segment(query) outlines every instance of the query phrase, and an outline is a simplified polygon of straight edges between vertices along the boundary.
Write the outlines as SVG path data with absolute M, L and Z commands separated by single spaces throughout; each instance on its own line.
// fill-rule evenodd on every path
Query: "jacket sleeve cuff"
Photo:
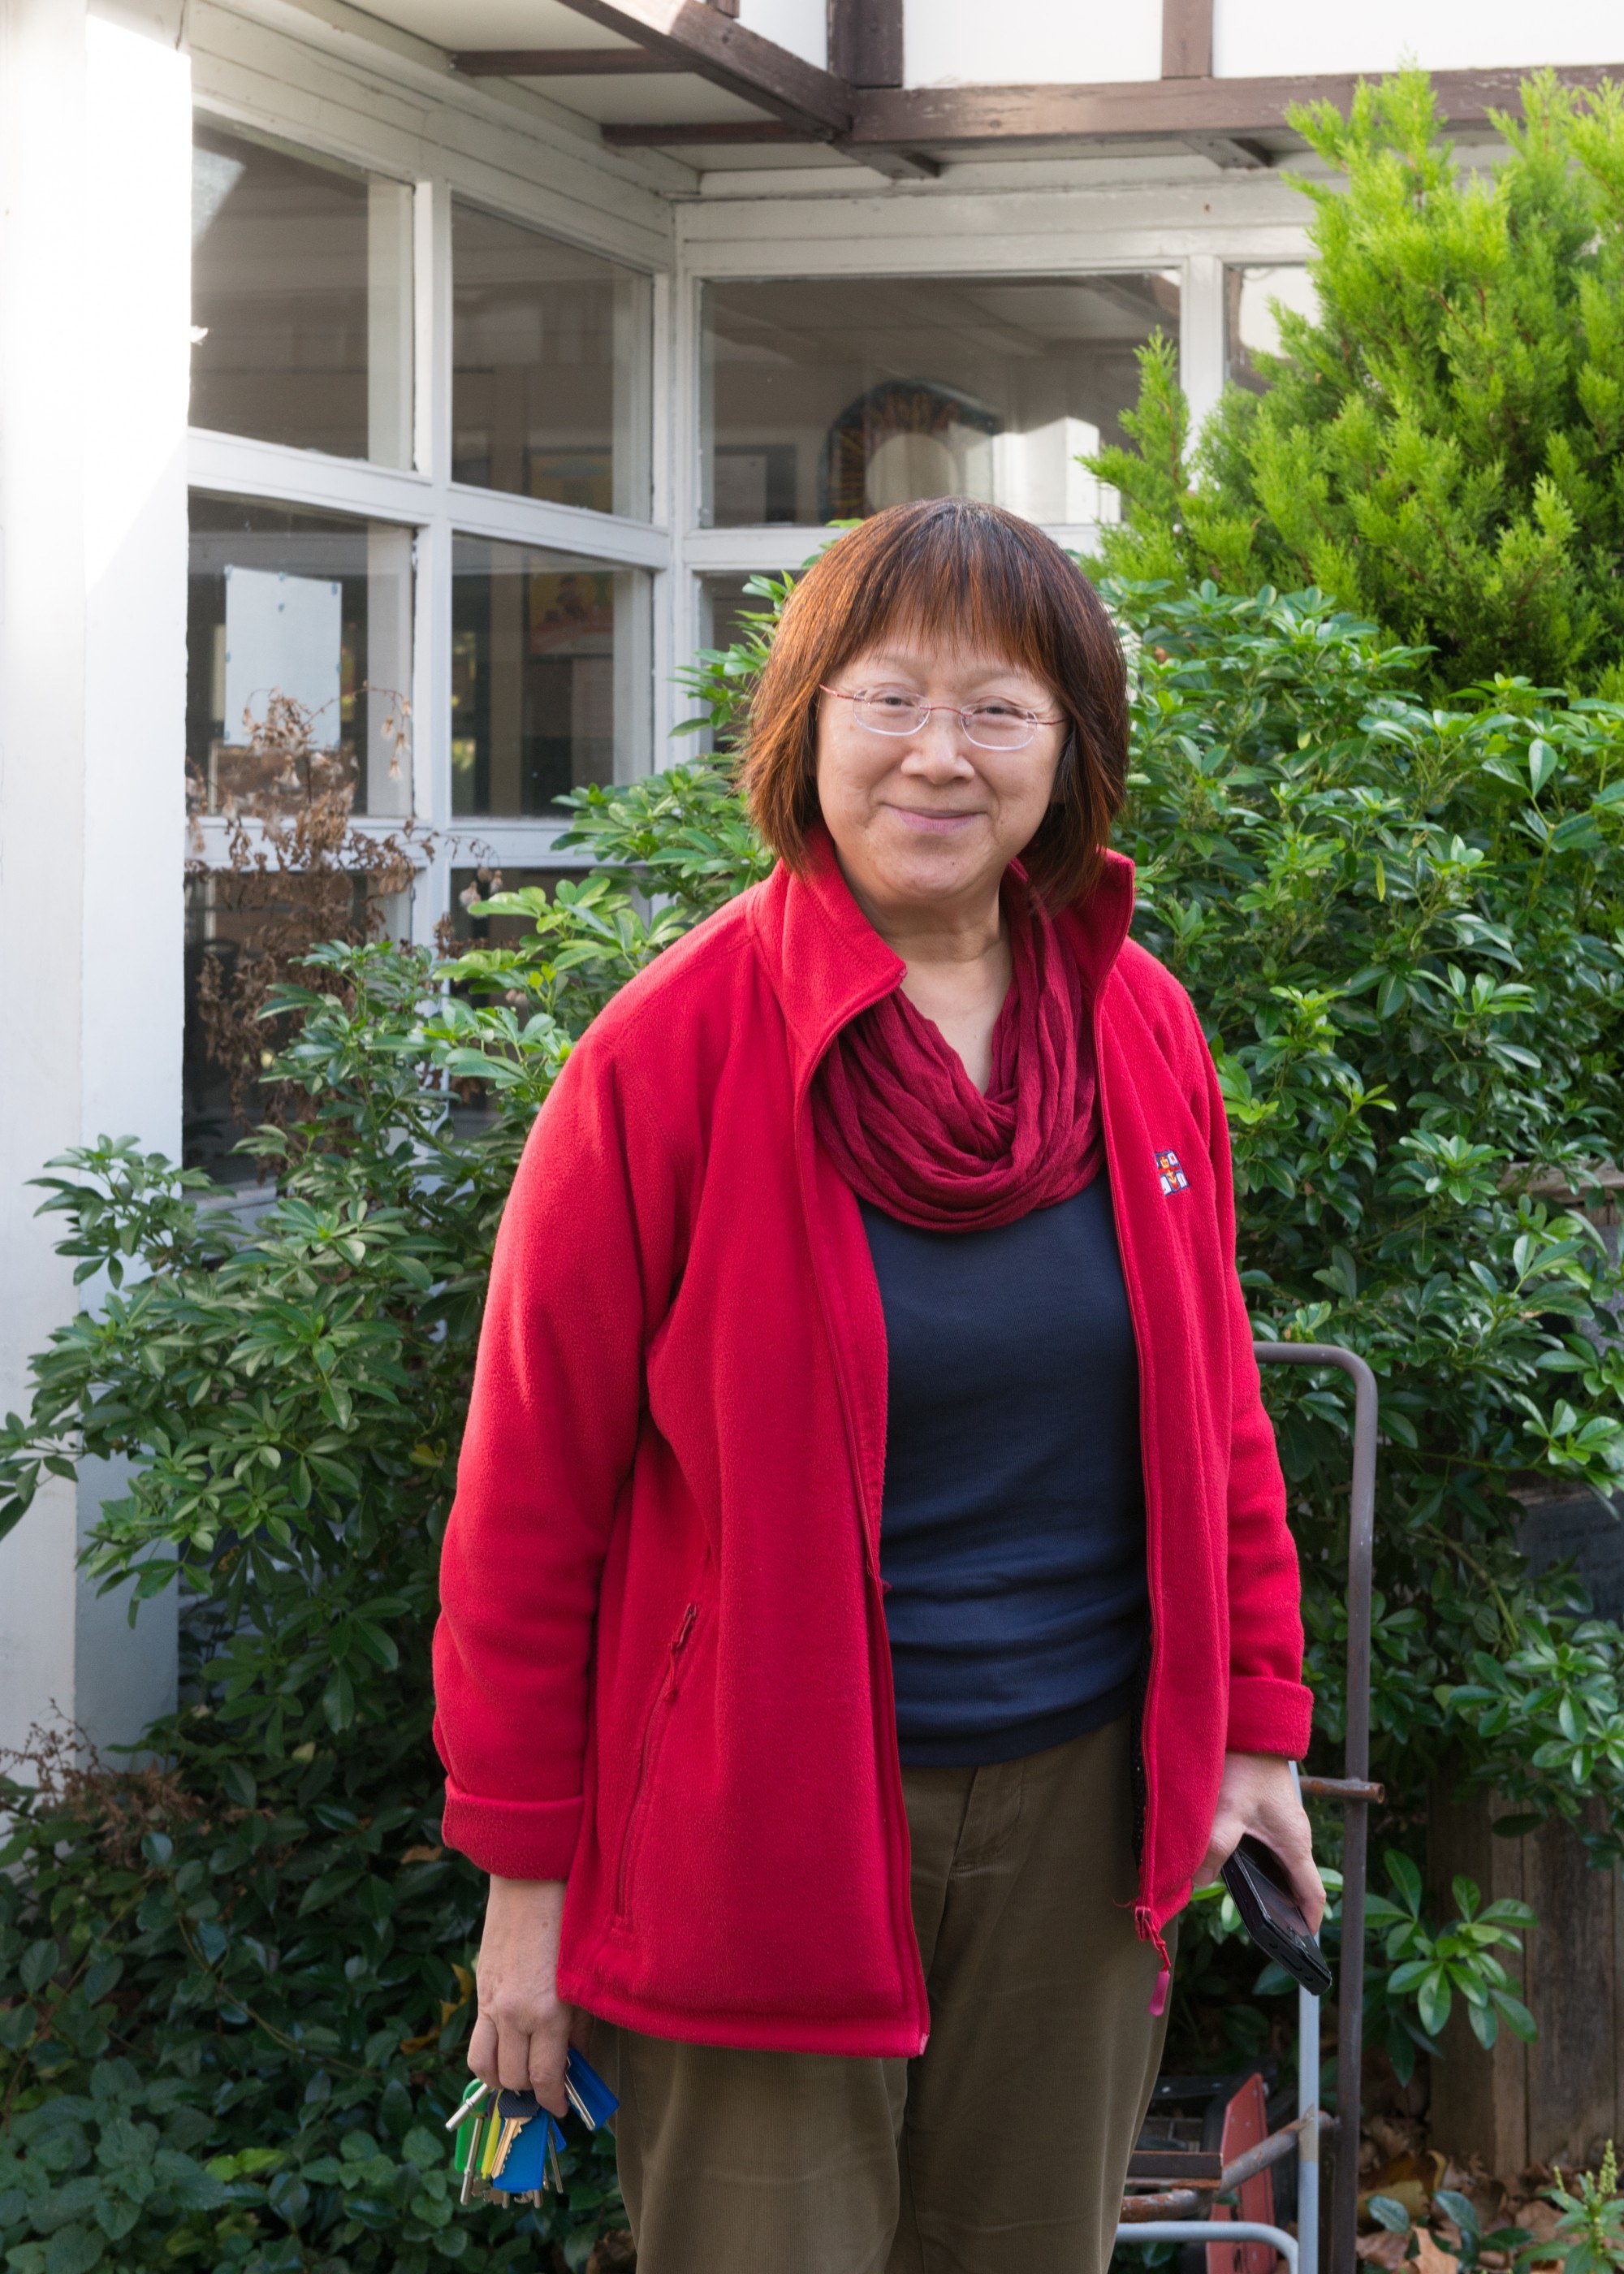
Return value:
M 1271 1676 L 1245 1675 L 1231 1677 L 1226 1751 L 1254 1752 L 1301 1760 L 1308 1749 L 1312 1714 L 1312 1693 L 1303 1684 Z
M 447 1778 L 442 1836 L 446 1844 L 461 1851 L 482 1870 L 507 1879 L 566 1881 L 573 1862 L 583 1815 L 583 1796 L 552 1803 L 525 1803 L 482 1798 L 464 1794 Z

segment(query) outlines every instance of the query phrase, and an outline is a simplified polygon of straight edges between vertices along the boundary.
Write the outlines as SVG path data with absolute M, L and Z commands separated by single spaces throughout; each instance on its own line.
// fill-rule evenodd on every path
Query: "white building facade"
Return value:
M 799 566 L 828 523 L 906 497 L 965 492 L 1001 501 L 1085 547 L 1115 501 L 1079 465 L 1134 400 L 1137 350 L 1158 331 L 1173 342 L 1197 416 L 1271 339 L 1270 300 L 1304 294 L 1304 201 L 1280 177 L 1298 146 L 1283 108 L 1410 58 L 1432 69 L 1467 155 L 1492 162 L 1489 107 L 1512 100 L 1522 69 L 1551 63 L 1581 83 L 1624 73 L 1614 0 L 1554 0 L 1536 21 L 1506 0 L 1375 0 L 1352 15 L 1288 0 L 1122 0 L 1110 11 L 1023 0 L 0 0 L 0 961 L 11 1020 L 0 1108 L 0 1411 L 26 1405 L 28 1359 L 81 1300 L 28 1184 L 49 1156 L 107 1133 L 225 1171 L 230 1114 L 188 1011 L 200 960 L 236 948 L 209 884 L 253 774 L 245 726 L 274 688 L 304 703 L 367 832 L 412 826 L 432 842 L 398 924 L 428 941 L 483 862 L 514 880 L 553 875 L 570 788 L 630 778 L 682 752 L 677 666 L 725 630 L 749 573 Z M 111 1480 L 52 1484 L 0 1551 L 0 1746 L 62 1718 L 102 1745 L 132 1740 L 174 1697 L 174 1604 L 148 1605 L 135 1629 L 77 1577 L 76 1549 Z

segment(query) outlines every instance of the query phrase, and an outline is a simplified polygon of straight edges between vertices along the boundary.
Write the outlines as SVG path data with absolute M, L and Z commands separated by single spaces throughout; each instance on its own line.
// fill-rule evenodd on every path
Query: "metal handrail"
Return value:
M 1199 2208 L 1203 2194 L 1216 2195 L 1232 2191 L 1293 2152 L 1301 2153 L 1301 2135 L 1312 2120 L 1320 2133 L 1334 2127 L 1335 2120 L 1317 2109 L 1299 2116 L 1223 2166 L 1217 2180 L 1124 2198 L 1122 2223 L 1137 2225 L 1159 2217 L 1180 2217 Z
M 1375 1376 L 1364 1359 L 1337 1345 L 1259 1343 L 1253 1348 L 1258 1362 L 1338 1367 L 1353 1381 L 1355 1397 L 1348 1567 L 1344 1781 L 1350 1788 L 1338 1796 L 1345 1810 L 1342 1904 L 1338 1990 L 1338 2108 L 1343 2120 L 1335 2167 L 1330 2226 L 1331 2274 L 1357 2274 L 1357 2165 L 1363 2039 L 1363 1973 L 1368 1836 L 1370 1718 L 1375 1487 L 1379 1396 Z
M 1308 2274 L 1301 2243 L 1280 2226 L 1241 2220 L 1220 2223 L 1173 2220 L 1156 2220 L 1118 2230 L 1118 2239 L 1145 2242 L 1167 2241 L 1187 2242 L 1202 2239 L 1227 2243 L 1257 2240 L 1270 2243 L 1286 2262 L 1289 2274 Z
M 1378 1439 L 1378 1388 L 1366 1361 L 1339 1345 L 1258 1342 L 1253 1347 L 1257 1362 L 1336 1367 L 1351 1378 L 1355 1391 L 1347 1601 L 1348 1635 L 1344 1773 L 1341 1779 L 1299 1779 L 1299 1788 L 1341 1803 L 1346 1811 L 1338 2013 L 1339 2142 L 1330 2223 L 1331 2274 L 1357 2274 L 1357 2162 L 1363 2028 L 1363 1963 L 1369 1805 L 1383 1795 L 1369 1780 L 1369 1755 L 1375 1475 Z M 1305 1990 L 1298 1990 L 1298 2115 L 1296 2121 L 1226 2168 L 1222 2186 L 1237 2185 L 1285 2155 L 1294 2135 L 1298 2156 L 1297 2239 L 1275 2227 L 1251 2222 L 1143 2218 L 1124 2200 L 1119 2241 L 1267 2240 L 1287 2262 L 1289 2274 L 1317 2274 L 1320 2135 L 1332 2127 L 1319 2107 L 1320 2001 Z M 1154 2199 L 1155 2210 L 1170 2210 L 1183 2199 L 1177 2194 Z M 1199 2207 L 1199 2195 L 1186 2190 L 1192 2208 Z

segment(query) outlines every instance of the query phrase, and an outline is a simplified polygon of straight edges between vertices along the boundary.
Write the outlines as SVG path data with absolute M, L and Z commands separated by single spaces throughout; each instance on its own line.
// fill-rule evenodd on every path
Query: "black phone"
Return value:
M 1221 1876 L 1250 1937 L 1269 1958 L 1278 1962 L 1300 1985 L 1318 1996 L 1325 1996 L 1332 1986 L 1332 1976 L 1293 1894 L 1283 1865 L 1274 1852 L 1253 1835 L 1246 1834 L 1223 1866 Z

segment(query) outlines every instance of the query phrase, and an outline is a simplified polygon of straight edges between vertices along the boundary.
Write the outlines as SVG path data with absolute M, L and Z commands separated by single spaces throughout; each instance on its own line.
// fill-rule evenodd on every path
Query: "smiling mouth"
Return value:
M 905 826 L 927 833 L 944 833 L 985 817 L 979 809 L 965 811 L 918 809 L 892 805 L 890 809 Z

